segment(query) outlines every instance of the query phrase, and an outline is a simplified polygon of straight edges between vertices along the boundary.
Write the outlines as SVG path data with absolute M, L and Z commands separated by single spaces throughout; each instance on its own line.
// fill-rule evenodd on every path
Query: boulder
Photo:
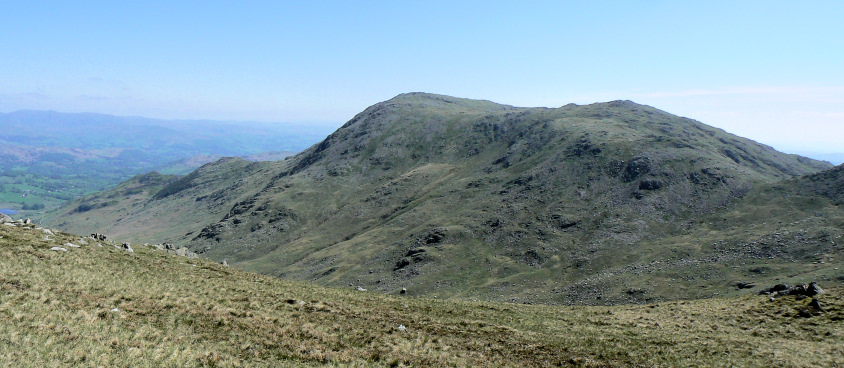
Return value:
M 179 256 L 182 256 L 190 258 L 197 258 L 197 254 L 191 251 L 187 248 L 186 247 L 182 247 L 178 249 L 176 249 L 174 253 Z
M 786 284 L 777 284 L 775 286 L 761 290 L 759 293 L 760 295 L 771 294 L 777 294 L 783 291 L 787 291 L 790 287 Z
M 756 285 L 751 283 L 745 282 L 738 282 L 735 284 L 738 289 L 747 289 L 755 287 Z
M 772 297 L 776 297 L 788 295 L 796 296 L 802 298 L 815 296 L 824 292 L 814 281 L 809 284 L 802 284 L 794 286 L 789 286 L 785 284 L 778 284 L 772 287 L 763 290 L 758 293 L 761 295 L 769 295 Z
M 0 223 L 9 223 L 13 222 L 13 219 L 7 215 L 3 214 L 0 214 Z
M 107 237 L 105 235 L 97 233 L 93 233 L 89 236 L 93 239 L 100 241 L 106 241 L 107 239 Z
M 648 191 L 658 190 L 662 188 L 664 184 L 660 181 L 656 180 L 643 180 L 639 185 L 639 189 L 642 190 L 650 190 Z
M 131 253 L 135 251 L 132 248 L 130 243 L 126 242 L 124 242 L 121 247 L 123 249 Z
M 823 294 L 824 290 L 818 286 L 815 282 L 811 282 L 808 287 L 807 290 L 808 293 L 805 295 L 809 296 L 813 296 L 819 294 Z

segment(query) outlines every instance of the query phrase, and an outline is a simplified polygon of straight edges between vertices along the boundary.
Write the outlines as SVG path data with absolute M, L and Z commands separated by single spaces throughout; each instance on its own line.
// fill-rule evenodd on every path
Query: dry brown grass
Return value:
M 841 366 L 844 362 L 844 305 L 839 288 L 818 297 L 825 310 L 807 319 L 799 316 L 810 299 L 781 298 L 773 302 L 759 296 L 674 302 L 640 306 L 594 307 L 556 307 L 398 297 L 367 292 L 323 287 L 240 271 L 203 260 L 182 258 L 138 245 L 131 254 L 104 243 L 100 248 L 93 241 L 65 252 L 51 251 L 49 247 L 78 241 L 79 237 L 63 233 L 45 240 L 42 231 L 0 225 L 0 360 L 12 366 L 218 366 L 223 367 L 262 366 L 762 366 Z

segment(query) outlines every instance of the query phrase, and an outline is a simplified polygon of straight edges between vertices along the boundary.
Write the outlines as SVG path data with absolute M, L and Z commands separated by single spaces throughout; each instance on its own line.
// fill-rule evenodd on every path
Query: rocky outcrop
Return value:
M 172 252 L 178 256 L 181 256 L 191 258 L 197 258 L 198 256 L 197 254 L 191 251 L 187 248 L 186 247 L 182 247 Z
M 808 284 L 802 284 L 794 286 L 790 286 L 786 284 L 778 284 L 769 288 L 767 288 L 759 292 L 760 295 L 768 295 L 772 297 L 777 297 L 789 295 L 805 296 L 810 297 L 824 293 L 823 289 L 818 286 L 814 281 Z
M 101 241 L 105 241 L 107 240 L 107 236 L 103 234 L 96 233 L 92 233 L 89 237 L 95 240 Z

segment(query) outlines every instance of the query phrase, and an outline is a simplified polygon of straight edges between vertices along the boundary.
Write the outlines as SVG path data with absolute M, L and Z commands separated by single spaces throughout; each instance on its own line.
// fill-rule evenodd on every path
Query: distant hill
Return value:
M 196 155 L 180 160 L 168 163 L 159 167 L 155 168 L 155 171 L 166 174 L 173 174 L 182 175 L 187 174 L 205 164 L 214 162 L 224 157 L 217 155 Z M 297 152 L 288 151 L 276 152 L 271 151 L 237 156 L 240 158 L 250 161 L 277 161 L 296 154 Z
M 293 124 L 278 124 L 246 122 L 164 120 L 85 113 L 68 114 L 49 111 L 17 111 L 10 113 L 0 113 L 0 209 L 10 208 L 31 216 L 43 210 L 53 208 L 67 200 L 114 185 L 134 175 L 157 169 L 174 173 L 186 173 L 202 165 L 187 159 L 195 157 L 247 156 L 267 152 L 297 152 L 324 138 L 332 130 L 323 125 Z M 264 153 L 266 159 L 275 159 L 280 155 Z
M 812 275 L 827 281 L 837 280 L 833 262 L 838 262 L 841 212 L 834 199 L 810 193 L 810 199 L 782 201 L 762 194 L 804 187 L 801 177 L 833 168 L 827 163 L 785 153 L 695 121 L 627 101 L 545 108 L 523 108 L 439 95 L 407 93 L 367 108 L 321 142 L 285 161 L 265 162 L 226 159 L 205 165 L 185 177 L 111 203 L 107 192 L 75 201 L 46 219 L 53 225 L 76 232 L 103 232 L 121 239 L 165 241 L 187 246 L 206 257 L 267 274 L 337 286 L 357 285 L 386 292 L 405 286 L 411 295 L 556 304 L 613 304 L 739 293 L 736 282 L 766 283 Z M 81 205 L 95 208 L 84 213 L 72 212 Z M 771 206 L 768 213 L 759 212 L 757 204 Z

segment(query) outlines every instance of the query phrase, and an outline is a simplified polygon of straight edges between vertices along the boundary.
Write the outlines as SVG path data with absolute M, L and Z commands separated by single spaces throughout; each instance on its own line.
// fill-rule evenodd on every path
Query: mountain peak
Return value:
M 422 92 L 410 92 L 400 94 L 389 100 L 384 102 L 386 104 L 394 104 L 398 103 L 405 104 L 414 104 L 421 107 L 454 108 L 480 110 L 504 110 L 517 108 L 513 106 L 501 104 L 486 100 L 479 100 L 475 99 L 461 98 L 445 95 Z
M 674 292 L 650 288 L 640 272 L 644 265 L 666 264 L 667 275 L 681 270 L 696 277 L 685 284 L 698 291 L 713 272 L 706 262 L 691 270 L 686 262 L 692 256 L 721 263 L 724 248 L 700 248 L 732 236 L 713 234 L 710 227 L 733 227 L 735 216 L 722 210 L 758 186 L 828 168 L 827 164 L 784 154 L 741 137 L 631 101 L 616 101 L 558 109 L 512 107 L 491 102 L 424 93 L 407 93 L 369 107 L 323 141 L 285 162 L 260 164 L 232 161 L 206 166 L 158 191 L 141 209 L 132 202 L 122 202 L 133 218 L 91 231 L 135 231 L 148 239 L 152 231 L 164 236 L 151 240 L 184 245 L 209 258 L 239 263 L 250 270 L 337 286 L 353 283 L 372 290 L 389 291 L 411 284 L 420 295 L 468 295 L 486 299 L 549 303 L 628 303 L 678 297 Z M 743 266 L 730 277 L 739 277 L 760 254 L 755 248 L 739 246 L 732 265 Z M 117 211 L 121 203 L 112 204 L 107 196 L 98 202 L 85 203 L 99 211 Z M 86 221 L 93 213 L 69 214 L 58 216 L 64 221 Z M 836 195 L 838 186 L 820 183 L 817 191 Z M 699 243 L 690 233 L 691 227 L 713 241 Z M 782 213 L 783 224 L 792 224 L 802 215 Z M 795 243 L 790 249 L 803 252 L 815 243 Z

